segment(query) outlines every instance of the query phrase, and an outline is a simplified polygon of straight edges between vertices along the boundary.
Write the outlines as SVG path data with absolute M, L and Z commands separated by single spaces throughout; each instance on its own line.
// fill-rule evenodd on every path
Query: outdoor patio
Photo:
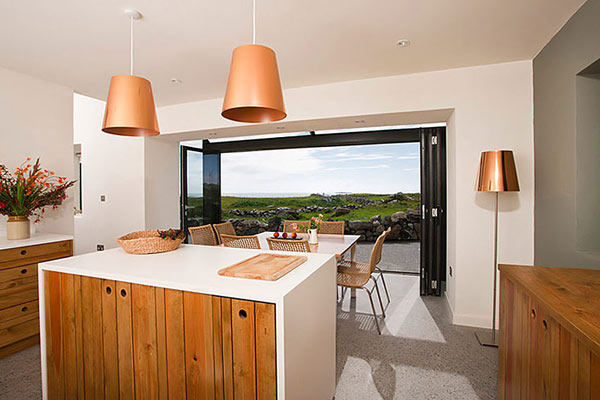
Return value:
M 420 241 L 389 241 L 384 243 L 382 259 L 380 266 L 383 270 L 389 271 L 408 272 L 419 273 L 420 265 Z M 373 243 L 361 242 L 357 244 L 356 259 L 361 262 L 368 262 Z

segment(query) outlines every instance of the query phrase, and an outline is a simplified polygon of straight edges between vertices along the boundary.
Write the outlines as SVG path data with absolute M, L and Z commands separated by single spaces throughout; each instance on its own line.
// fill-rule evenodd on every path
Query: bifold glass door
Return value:
M 220 154 L 206 151 L 200 148 L 185 146 L 181 146 L 181 228 L 189 235 L 188 228 L 198 226 L 220 222 L 221 214 L 220 165 Z
M 420 288 L 421 295 L 433 295 L 440 296 L 443 292 L 442 285 L 446 280 L 446 170 L 445 128 L 432 128 L 434 129 L 423 130 L 421 138 L 421 265 Z
M 188 227 L 200 226 L 204 224 L 203 211 L 204 206 L 203 193 L 203 154 L 201 149 L 189 147 L 181 147 L 182 188 L 181 192 L 182 200 L 181 214 L 182 228 L 188 234 Z

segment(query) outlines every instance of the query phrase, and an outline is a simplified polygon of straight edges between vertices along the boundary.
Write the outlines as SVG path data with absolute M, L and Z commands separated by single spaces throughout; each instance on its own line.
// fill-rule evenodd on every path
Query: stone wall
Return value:
M 397 212 L 390 216 L 381 217 L 379 215 L 371 217 L 368 221 L 345 221 L 345 234 L 360 235 L 362 241 L 375 241 L 378 235 L 388 228 L 392 228 L 387 240 L 399 240 L 403 241 L 420 239 L 420 227 L 421 215 L 419 211 L 410 209 L 405 212 Z M 235 228 L 238 235 L 253 235 L 267 231 L 281 231 L 283 227 L 283 221 L 281 217 L 273 216 L 266 222 L 261 222 L 255 219 L 230 219 Z

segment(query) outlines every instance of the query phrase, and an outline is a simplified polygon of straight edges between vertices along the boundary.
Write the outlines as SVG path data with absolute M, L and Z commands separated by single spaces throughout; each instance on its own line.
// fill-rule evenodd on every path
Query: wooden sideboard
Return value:
M 21 247 L 17 247 L 0 250 L 0 358 L 24 349 L 39 342 L 38 283 L 38 263 L 67 257 L 72 255 L 72 240 L 54 242 Z
M 46 362 L 48 398 L 173 399 L 277 399 L 275 312 L 275 304 L 249 301 L 49 271 L 44 271 L 46 345 Z
M 498 363 L 498 399 L 600 399 L 600 270 L 500 265 L 500 329 Z

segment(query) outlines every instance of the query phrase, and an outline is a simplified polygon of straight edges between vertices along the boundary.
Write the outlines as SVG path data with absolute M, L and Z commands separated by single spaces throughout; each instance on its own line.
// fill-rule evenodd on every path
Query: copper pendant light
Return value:
M 255 27 L 256 13 L 256 1 L 253 1 L 253 43 L 234 48 L 227 87 L 221 115 L 225 118 L 235 121 L 250 123 L 260 123 L 278 121 L 283 119 L 287 116 L 285 108 L 275 52 L 268 47 L 256 44 L 256 31 Z
M 116 75 L 111 78 L 109 92 L 106 105 L 102 131 L 112 134 L 126 136 L 146 137 L 159 135 L 159 130 L 152 90 L 150 81 L 144 78 L 133 75 L 133 19 L 141 19 L 141 14 L 134 10 L 125 10 L 126 15 L 130 17 L 130 75 Z

